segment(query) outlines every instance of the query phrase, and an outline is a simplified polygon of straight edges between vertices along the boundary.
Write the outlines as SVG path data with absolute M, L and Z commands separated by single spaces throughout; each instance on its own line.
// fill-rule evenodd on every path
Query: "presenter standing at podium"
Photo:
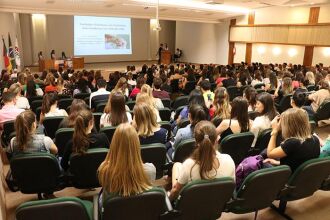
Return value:
M 161 43 L 159 48 L 158 51 L 158 56 L 159 60 L 158 58 L 158 64 L 161 64 L 161 54 L 163 50 L 163 44 Z
M 38 56 L 38 61 L 39 61 L 43 60 L 43 56 L 42 51 L 39 51 Z
M 56 59 L 55 50 L 52 50 L 50 56 L 52 60 L 55 60 Z

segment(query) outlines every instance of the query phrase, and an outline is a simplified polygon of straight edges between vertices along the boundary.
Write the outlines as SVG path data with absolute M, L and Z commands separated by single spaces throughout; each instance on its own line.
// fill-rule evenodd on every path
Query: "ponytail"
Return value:
M 214 161 L 216 157 L 216 153 L 215 146 L 217 136 L 215 127 L 211 122 L 207 121 L 202 121 L 198 123 L 197 124 L 194 131 L 196 143 L 196 148 L 193 153 L 191 157 L 195 162 L 197 164 L 200 166 L 200 171 L 199 169 L 201 179 L 210 179 L 215 177 L 217 175 L 213 176 L 209 176 L 209 173 L 212 169 L 217 170 L 214 166 Z
M 82 110 L 77 116 L 75 121 L 73 137 L 73 145 L 72 152 L 81 154 L 85 153 L 89 146 L 89 142 L 88 135 L 86 132 L 86 130 L 88 127 L 91 120 L 93 120 L 93 116 L 91 112 L 88 110 Z
M 15 123 L 16 139 L 16 143 L 20 152 L 25 150 L 27 146 L 27 142 L 30 140 L 31 136 L 32 125 L 36 120 L 35 114 L 31 111 L 30 110 L 20 113 L 16 118 Z
M 58 96 L 56 92 L 52 92 L 50 93 L 46 93 L 46 94 L 43 99 L 41 110 L 41 112 L 43 115 L 47 114 L 50 110 L 51 106 L 57 102 L 58 100 Z

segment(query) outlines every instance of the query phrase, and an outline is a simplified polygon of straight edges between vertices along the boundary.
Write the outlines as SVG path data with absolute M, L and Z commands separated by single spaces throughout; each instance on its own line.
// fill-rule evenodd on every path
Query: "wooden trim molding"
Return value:
M 255 19 L 255 12 L 253 11 L 254 12 L 250 12 L 248 16 L 248 25 L 254 25 Z
M 233 42 L 229 42 L 228 57 L 228 64 L 230 64 L 230 65 L 234 63 L 234 58 L 235 54 L 234 53 L 235 43 Z M 236 19 L 231 19 L 230 22 L 230 27 L 234 25 L 236 25 Z M 228 38 L 228 42 L 230 38 L 230 33 L 229 31 Z
M 318 22 L 320 10 L 320 7 L 312 7 L 310 8 L 309 17 L 309 22 L 307 23 L 312 24 L 317 24 Z
M 314 46 L 306 46 L 305 49 L 303 63 L 304 66 L 312 66 L 313 54 L 314 50 Z
M 330 23 L 328 22 L 324 23 L 307 23 L 287 24 L 255 24 L 239 25 L 232 25 L 232 27 L 283 27 L 300 26 L 330 26 Z
M 249 64 L 251 64 L 252 56 L 252 43 L 248 43 L 247 42 L 246 47 L 245 62 Z

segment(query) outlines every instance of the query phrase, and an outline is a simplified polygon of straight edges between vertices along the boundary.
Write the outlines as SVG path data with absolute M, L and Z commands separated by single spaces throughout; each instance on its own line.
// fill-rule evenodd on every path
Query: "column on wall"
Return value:
M 248 43 L 247 42 L 246 47 L 245 62 L 249 64 L 251 63 L 252 55 L 252 43 Z M 255 12 L 250 12 L 248 16 L 248 25 L 254 25 L 255 19 Z
M 235 53 L 234 55 L 235 42 L 230 42 L 230 31 L 229 32 L 228 39 L 229 43 L 228 58 L 228 64 L 230 65 L 234 63 L 234 59 Z M 229 31 L 230 29 L 230 27 L 234 25 L 236 25 L 236 19 L 232 19 L 230 20 L 230 24 Z
M 46 16 L 43 14 L 32 14 L 32 40 L 33 62 L 36 63 L 38 62 L 37 55 L 39 51 L 43 51 L 44 55 L 44 57 L 49 58 L 50 54 L 46 53 L 49 51 L 45 51 L 46 49 L 47 40 L 46 21 Z
M 304 58 L 303 63 L 304 66 L 311 66 L 313 61 L 314 46 L 305 46 Z M 309 19 L 308 23 L 311 24 L 317 24 L 318 22 L 319 17 L 320 7 L 311 7 L 310 10 L 309 15 Z
M 157 20 L 155 19 L 150 19 L 149 34 L 149 41 L 148 48 L 149 46 L 148 55 L 148 60 L 155 60 L 156 58 L 156 53 L 158 49 L 159 45 L 159 31 L 154 30 L 154 28 L 157 24 Z

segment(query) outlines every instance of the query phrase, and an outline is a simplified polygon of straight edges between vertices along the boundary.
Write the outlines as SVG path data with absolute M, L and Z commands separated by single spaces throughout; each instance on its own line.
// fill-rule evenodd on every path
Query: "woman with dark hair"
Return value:
M 27 82 L 26 87 L 25 87 L 24 86 L 23 91 L 24 89 L 25 88 L 25 96 L 28 98 L 31 98 L 37 96 L 43 96 L 44 93 L 43 93 L 42 89 L 37 86 L 32 78 L 29 78 Z
M 67 143 L 61 163 L 62 168 L 66 171 L 69 167 L 69 161 L 72 154 L 84 154 L 88 149 L 97 148 L 109 148 L 109 142 L 107 136 L 103 133 L 96 133 L 92 131 L 94 124 L 93 114 L 90 110 L 84 109 L 77 114 L 74 126 L 74 131 L 72 140 Z
M 137 78 L 137 82 L 136 86 L 132 91 L 130 95 L 130 98 L 135 98 L 137 95 L 138 94 L 141 92 L 141 88 L 145 83 L 145 79 L 141 76 Z
M 49 81 L 49 86 L 48 84 L 45 88 L 45 93 L 53 92 L 57 92 L 57 86 L 55 81 L 55 77 L 52 75 L 50 75 L 48 79 Z
M 177 198 L 182 188 L 187 184 L 192 181 L 198 180 L 205 179 L 209 180 L 222 177 L 231 177 L 235 181 L 235 165 L 233 160 L 230 156 L 226 154 L 222 154 L 217 150 L 218 146 L 217 141 L 218 141 L 218 137 L 216 129 L 212 123 L 207 121 L 202 121 L 197 123 L 194 130 L 194 135 L 196 143 L 195 148 L 191 156 L 182 163 L 175 163 L 173 167 L 172 178 L 172 189 L 170 193 L 169 197 L 172 201 Z
M 132 117 L 130 113 L 126 111 L 125 106 L 125 96 L 120 92 L 112 92 L 109 97 L 107 104 L 105 107 L 104 112 L 101 117 L 100 120 L 100 127 L 114 126 L 118 126 L 119 124 L 124 123 L 126 122 L 131 123 L 132 119 Z
M 49 92 L 51 93 L 46 93 L 44 97 L 43 96 L 43 100 L 41 108 L 40 120 L 40 124 L 42 124 L 43 120 L 45 117 L 64 116 L 68 116 L 67 112 L 63 109 L 58 109 L 57 105 L 58 103 L 58 96 L 56 92 Z
M 231 110 L 231 114 L 230 119 L 223 120 L 217 128 L 217 134 L 221 135 L 220 142 L 227 136 L 231 134 L 241 133 L 246 132 L 250 130 L 252 124 L 252 120 L 249 120 L 248 111 L 248 104 L 247 100 L 242 97 L 237 97 L 232 101 L 231 105 L 232 109 Z
M 263 83 L 263 81 L 262 77 L 261 72 L 260 70 L 256 70 L 254 74 L 254 79 L 252 80 L 251 84 L 254 88 L 255 85 Z
M 8 73 L 6 71 L 2 76 L 2 80 L 0 81 L 0 85 L 1 93 L 5 90 L 7 90 L 13 82 L 10 79 L 10 77 Z
M 271 90 L 275 91 L 278 86 L 278 80 L 275 72 L 271 72 L 269 75 L 269 79 L 270 83 L 266 85 L 266 91 L 273 91 Z
M 73 96 L 80 93 L 91 93 L 91 89 L 88 86 L 88 81 L 87 83 L 86 79 L 82 78 L 80 78 L 77 83 L 77 87 L 73 92 Z
M 255 108 L 257 101 L 256 99 L 258 94 L 256 90 L 252 87 L 251 86 L 247 87 L 244 91 L 243 97 L 246 98 L 249 104 L 248 111 L 255 111 Z
M 259 114 L 261 116 L 256 117 L 253 122 L 251 129 L 251 132 L 255 134 L 255 138 L 252 146 L 253 148 L 259 135 L 262 131 L 271 128 L 271 122 L 275 117 L 277 114 L 276 110 L 272 96 L 268 93 L 261 93 L 257 98 L 256 106 L 256 110 Z

